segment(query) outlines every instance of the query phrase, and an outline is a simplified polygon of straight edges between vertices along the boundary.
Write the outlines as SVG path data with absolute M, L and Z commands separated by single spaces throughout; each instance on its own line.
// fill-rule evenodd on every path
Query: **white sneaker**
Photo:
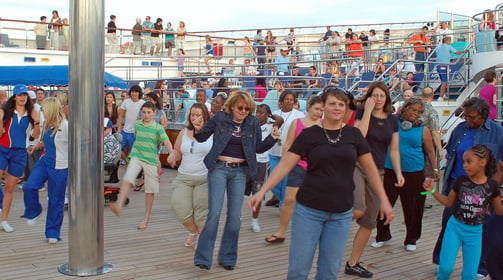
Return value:
M 27 219 L 27 222 L 26 222 L 28 226 L 32 226 L 35 225 L 40 216 L 40 213 L 39 215 L 31 219 Z
M 47 240 L 49 244 L 56 244 L 60 241 L 56 238 L 48 238 Z
M 487 279 L 487 276 L 486 276 L 482 274 L 477 273 L 476 278 L 476 280 L 483 280 Z
M 417 248 L 418 247 L 414 244 L 408 244 L 406 245 L 405 246 L 405 250 L 411 252 L 411 251 L 415 251 Z
M 381 242 L 375 241 L 369 245 L 374 248 L 381 248 L 384 244 L 384 242 L 380 241 Z
M 0 223 L 4 231 L 8 233 L 13 232 L 14 230 L 8 223 L 7 221 L 3 221 Z
M 252 225 L 252 231 L 256 233 L 261 232 L 261 228 L 260 227 L 257 219 L 253 219 L 252 217 L 252 222 L 251 227 Z
M 444 98 L 439 96 L 437 100 L 438 101 L 445 101 Z

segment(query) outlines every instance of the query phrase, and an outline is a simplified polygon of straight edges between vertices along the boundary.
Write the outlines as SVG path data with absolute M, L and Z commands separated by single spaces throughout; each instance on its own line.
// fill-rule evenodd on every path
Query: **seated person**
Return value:
M 307 87 L 307 89 L 304 94 L 304 98 L 308 98 L 312 95 L 317 93 L 320 89 L 319 88 L 320 80 L 315 78 L 319 76 L 318 75 L 315 66 L 310 66 L 309 69 L 309 73 L 307 76 L 307 77 L 311 77 L 316 79 L 307 79 L 306 83 Z
M 178 89 L 176 93 L 175 102 L 176 103 L 175 108 L 175 122 L 185 122 L 185 118 L 183 116 L 185 116 L 185 112 L 186 108 L 184 108 L 184 102 L 182 102 L 186 99 L 189 99 L 190 97 L 189 93 L 182 87 L 178 88 Z M 182 115 L 182 119 L 179 119 L 180 115 L 181 117 Z
M 400 78 L 397 74 L 395 69 L 394 68 L 390 68 L 388 72 L 389 75 L 384 80 L 387 86 L 389 87 L 390 91 L 391 92 L 396 91 L 398 90 L 398 86 L 400 83 Z
M 412 72 L 408 72 L 406 78 L 401 80 L 401 91 L 404 92 L 411 89 L 418 84 L 417 81 L 414 80 L 414 75 Z
M 108 170 L 110 172 L 109 179 L 107 182 L 111 183 L 115 183 L 119 182 L 118 174 L 120 154 L 121 154 L 121 144 L 117 138 L 112 134 L 113 125 L 110 119 L 104 117 L 104 162 L 105 170 Z
M 247 57 L 244 61 L 244 65 L 245 64 L 243 68 L 243 75 L 248 76 L 253 76 L 257 75 L 257 67 L 251 65 L 251 60 L 248 58 Z
M 386 69 L 386 66 L 385 66 L 382 58 L 379 58 L 376 65 L 374 65 L 373 70 L 374 74 L 375 72 L 375 77 L 378 77 L 384 73 Z
M 299 68 L 298 66 L 294 66 L 292 70 L 292 77 L 287 85 L 287 88 L 289 88 L 293 90 L 297 95 L 302 95 L 304 90 L 307 86 L 305 77 L 301 76 L 299 72 Z
M 401 70 L 402 73 L 415 72 L 416 70 L 414 64 L 410 61 L 405 61 Z M 407 60 L 408 58 L 405 54 L 402 58 L 403 60 Z

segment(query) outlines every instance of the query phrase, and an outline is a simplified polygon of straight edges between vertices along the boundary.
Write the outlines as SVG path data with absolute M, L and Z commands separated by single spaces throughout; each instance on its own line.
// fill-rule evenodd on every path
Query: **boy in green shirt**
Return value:
M 119 216 L 129 192 L 134 183 L 137 176 L 143 168 L 145 179 L 145 213 L 144 220 L 137 227 L 140 231 L 147 228 L 154 199 L 154 194 L 159 192 L 158 167 L 158 147 L 162 142 L 170 154 L 173 150 L 172 145 L 164 129 L 161 125 L 156 123 L 153 119 L 155 108 L 154 104 L 150 102 L 146 102 L 142 105 L 141 110 L 143 119 L 136 122 L 135 127 L 135 135 L 136 139 L 129 156 L 130 160 L 123 181 L 117 201 L 109 205 L 113 213 Z

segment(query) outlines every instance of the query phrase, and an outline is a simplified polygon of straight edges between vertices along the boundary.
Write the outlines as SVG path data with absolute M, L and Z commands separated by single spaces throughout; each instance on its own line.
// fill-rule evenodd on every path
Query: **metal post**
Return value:
M 70 46 L 69 73 L 70 103 L 69 166 L 70 204 L 68 214 L 69 218 L 69 262 L 59 266 L 58 271 L 63 274 L 75 276 L 88 276 L 104 274 L 112 270 L 112 265 L 104 262 L 103 208 L 104 204 L 103 187 L 103 115 L 104 57 L 104 0 L 70 0 Z

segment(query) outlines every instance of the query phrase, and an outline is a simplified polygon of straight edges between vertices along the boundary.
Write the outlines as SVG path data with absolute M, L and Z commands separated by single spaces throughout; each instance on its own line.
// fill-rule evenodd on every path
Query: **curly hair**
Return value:
M 479 113 L 481 117 L 485 120 L 488 118 L 490 111 L 490 107 L 488 103 L 483 98 L 477 97 L 472 97 L 464 102 L 462 105 L 463 110 L 466 112 L 467 110 L 471 111 L 475 111 Z

